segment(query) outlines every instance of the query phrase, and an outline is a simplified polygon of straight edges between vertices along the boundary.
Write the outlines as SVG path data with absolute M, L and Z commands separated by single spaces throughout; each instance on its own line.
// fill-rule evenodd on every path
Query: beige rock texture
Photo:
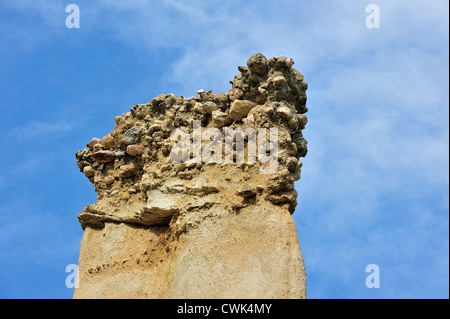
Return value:
M 268 59 L 258 52 L 250 57 L 231 82 L 232 86 L 226 94 L 199 90 L 196 96 L 188 98 L 171 94 L 160 94 L 148 103 L 134 105 L 129 112 L 115 118 L 115 129 L 101 138 L 95 138 L 76 154 L 78 168 L 93 184 L 98 195 L 96 203 L 88 206 L 77 216 L 84 231 L 80 249 L 78 284 L 73 298 L 306 298 L 306 275 L 295 224 L 292 218 L 297 202 L 297 194 L 293 183 L 300 178 L 301 163 L 299 159 L 307 154 L 307 143 L 301 134 L 307 122 L 306 92 L 307 85 L 301 73 L 293 68 L 294 61 L 281 56 Z M 209 136 L 200 135 L 208 129 L 220 131 L 217 141 L 220 148 L 210 148 L 212 141 Z M 270 161 L 261 160 L 260 153 L 253 159 L 252 130 L 258 134 L 257 147 Z M 179 141 L 172 135 L 177 129 L 187 133 L 187 139 Z M 180 163 L 183 152 L 176 146 L 189 146 Z M 277 140 L 268 132 L 273 128 L 277 129 Z M 226 129 L 234 129 L 234 135 L 227 135 Z M 275 169 L 266 170 L 276 160 Z M 268 133 L 262 139 L 260 132 Z

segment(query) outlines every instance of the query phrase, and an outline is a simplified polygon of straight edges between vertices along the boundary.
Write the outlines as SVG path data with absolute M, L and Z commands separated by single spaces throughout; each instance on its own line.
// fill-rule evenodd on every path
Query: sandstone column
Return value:
M 291 216 L 297 204 L 294 182 L 300 178 L 301 158 L 307 154 L 306 142 L 301 133 L 306 124 L 306 84 L 301 73 L 293 68 L 294 61 L 281 56 L 268 59 L 258 52 L 249 58 L 246 67 L 241 66 L 227 94 L 198 90 L 197 96 L 186 98 L 163 93 L 146 104 L 134 105 L 129 112 L 115 118 L 115 129 L 101 139 L 94 138 L 84 150 L 77 152 L 78 167 L 93 184 L 98 194 L 97 203 L 88 206 L 77 216 L 84 230 L 79 259 L 79 287 L 75 289 L 74 298 L 306 298 L 306 276 L 295 225 Z

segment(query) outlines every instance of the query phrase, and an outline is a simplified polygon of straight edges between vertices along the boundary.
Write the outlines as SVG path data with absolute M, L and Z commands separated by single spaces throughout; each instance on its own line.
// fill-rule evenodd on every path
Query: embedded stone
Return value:
M 203 109 L 206 113 L 207 114 L 211 114 L 211 113 L 219 108 L 218 105 L 213 102 L 208 101 L 203 103 Z
M 255 193 L 254 189 L 253 189 L 248 185 L 246 185 L 239 189 L 238 188 L 237 194 L 242 197 L 246 198 L 254 195 Z
M 93 138 L 87 145 L 88 148 L 93 148 L 94 146 L 95 145 L 101 142 L 101 140 L 97 138 Z
M 299 123 L 299 127 L 301 130 L 304 129 L 308 121 L 308 119 L 306 115 L 304 114 L 298 114 L 296 115 Z
M 115 152 L 115 155 L 119 158 L 124 157 L 126 154 L 126 152 L 122 150 L 117 150 L 119 151 Z
M 183 170 L 187 167 L 186 163 L 180 163 L 176 165 L 175 164 L 175 168 L 176 172 L 179 172 Z
M 94 152 L 101 150 L 105 149 L 104 148 L 102 143 L 98 143 L 94 145 L 93 148 Z
M 105 184 L 109 185 L 113 183 L 114 183 L 115 179 L 115 178 L 111 176 L 107 176 L 104 181 L 105 181 Z
M 142 132 L 142 128 L 139 126 L 134 126 L 129 129 L 123 134 L 122 139 L 123 143 L 127 145 L 134 144 L 138 141 L 140 137 Z
M 123 177 L 122 178 L 126 177 L 130 177 L 135 175 L 137 170 L 137 166 L 135 164 L 131 163 L 132 164 L 123 165 L 120 167 L 119 172 L 119 177 Z
M 260 53 L 256 53 L 251 56 L 250 57 L 247 61 L 247 65 L 248 67 L 251 72 L 259 75 L 263 75 L 267 73 L 268 68 L 267 64 L 267 60 L 265 56 L 264 55 Z
M 282 87 L 286 84 L 286 80 L 284 76 L 277 76 L 272 79 L 272 83 L 274 84 L 274 87 L 278 89 Z
M 233 88 L 226 93 L 231 101 L 237 100 L 238 99 L 242 97 L 244 93 L 241 89 Z
M 107 150 L 101 150 L 96 152 L 90 157 L 94 160 L 100 163 L 107 163 L 113 161 L 116 157 L 116 156 L 115 152 Z
M 127 148 L 126 152 L 130 155 L 133 156 L 137 156 L 142 155 L 144 151 L 144 147 L 140 145 L 128 145 Z
M 90 166 L 85 166 L 83 169 L 83 174 L 87 177 L 89 178 L 90 177 L 94 176 L 95 172 L 94 168 L 93 168 Z
M 104 136 L 101 142 L 106 149 L 111 149 L 116 147 L 115 139 L 109 134 L 105 136 Z
M 219 110 L 216 110 L 212 112 L 212 118 L 215 125 L 216 126 L 220 128 L 221 128 L 233 122 L 233 120 L 230 116 L 230 115 Z
M 231 104 L 230 113 L 230 117 L 234 120 L 240 120 L 244 117 L 248 115 L 249 111 L 256 106 L 256 103 L 246 100 L 236 100 Z
M 292 111 L 291 110 L 288 106 L 284 105 L 282 105 L 276 109 L 277 114 L 279 114 L 282 118 L 287 119 L 291 119 L 293 115 Z
M 149 127 L 148 131 L 152 133 L 152 132 L 161 131 L 162 129 L 161 124 L 157 123 L 153 124 Z

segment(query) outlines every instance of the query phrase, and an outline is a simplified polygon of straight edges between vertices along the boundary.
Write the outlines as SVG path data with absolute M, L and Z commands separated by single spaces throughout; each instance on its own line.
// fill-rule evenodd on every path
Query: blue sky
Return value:
M 82 230 L 75 216 L 87 205 L 96 202 L 95 190 L 76 166 L 75 153 L 94 137 L 102 137 L 114 128 L 114 117 L 128 111 L 131 105 L 147 102 L 161 92 L 192 97 L 198 89 L 226 92 L 239 66 L 252 54 L 260 51 L 268 57 L 282 55 L 293 58 L 309 85 L 308 94 L 309 122 L 304 132 L 310 152 L 303 161 L 302 179 L 296 183 L 299 204 L 294 215 L 307 272 L 308 298 L 449 298 L 449 31 L 448 1 L 377 1 L 188 1 L 175 0 L 159 1 L 83 1 L 5 0 L 0 2 L 0 141 L 3 148 L 0 167 L 0 298 L 72 298 L 73 290 L 65 287 L 66 265 L 77 263 Z M 80 7 L 80 29 L 67 29 L 65 7 L 72 2 Z M 365 7 L 372 2 L 380 7 L 380 28 L 367 29 Z M 365 285 L 367 264 L 377 264 L 380 269 L 380 288 L 367 289 Z

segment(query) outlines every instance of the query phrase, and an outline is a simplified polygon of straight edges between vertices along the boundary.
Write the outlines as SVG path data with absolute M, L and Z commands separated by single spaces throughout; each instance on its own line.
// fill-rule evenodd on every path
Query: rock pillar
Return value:
M 281 56 L 268 59 L 259 53 L 251 56 L 231 82 L 232 86 L 226 94 L 199 90 L 196 96 L 188 98 L 162 93 L 148 103 L 132 106 L 130 111 L 115 118 L 115 129 L 102 138 L 94 138 L 85 149 L 76 153 L 78 167 L 93 184 L 98 195 L 97 203 L 87 207 L 77 216 L 84 231 L 79 258 L 79 286 L 75 289 L 74 298 L 306 298 L 306 276 L 295 225 L 291 216 L 297 204 L 294 182 L 300 178 L 301 163 L 298 159 L 306 155 L 307 150 L 302 131 L 306 124 L 306 84 L 301 73 L 293 68 L 294 61 Z

